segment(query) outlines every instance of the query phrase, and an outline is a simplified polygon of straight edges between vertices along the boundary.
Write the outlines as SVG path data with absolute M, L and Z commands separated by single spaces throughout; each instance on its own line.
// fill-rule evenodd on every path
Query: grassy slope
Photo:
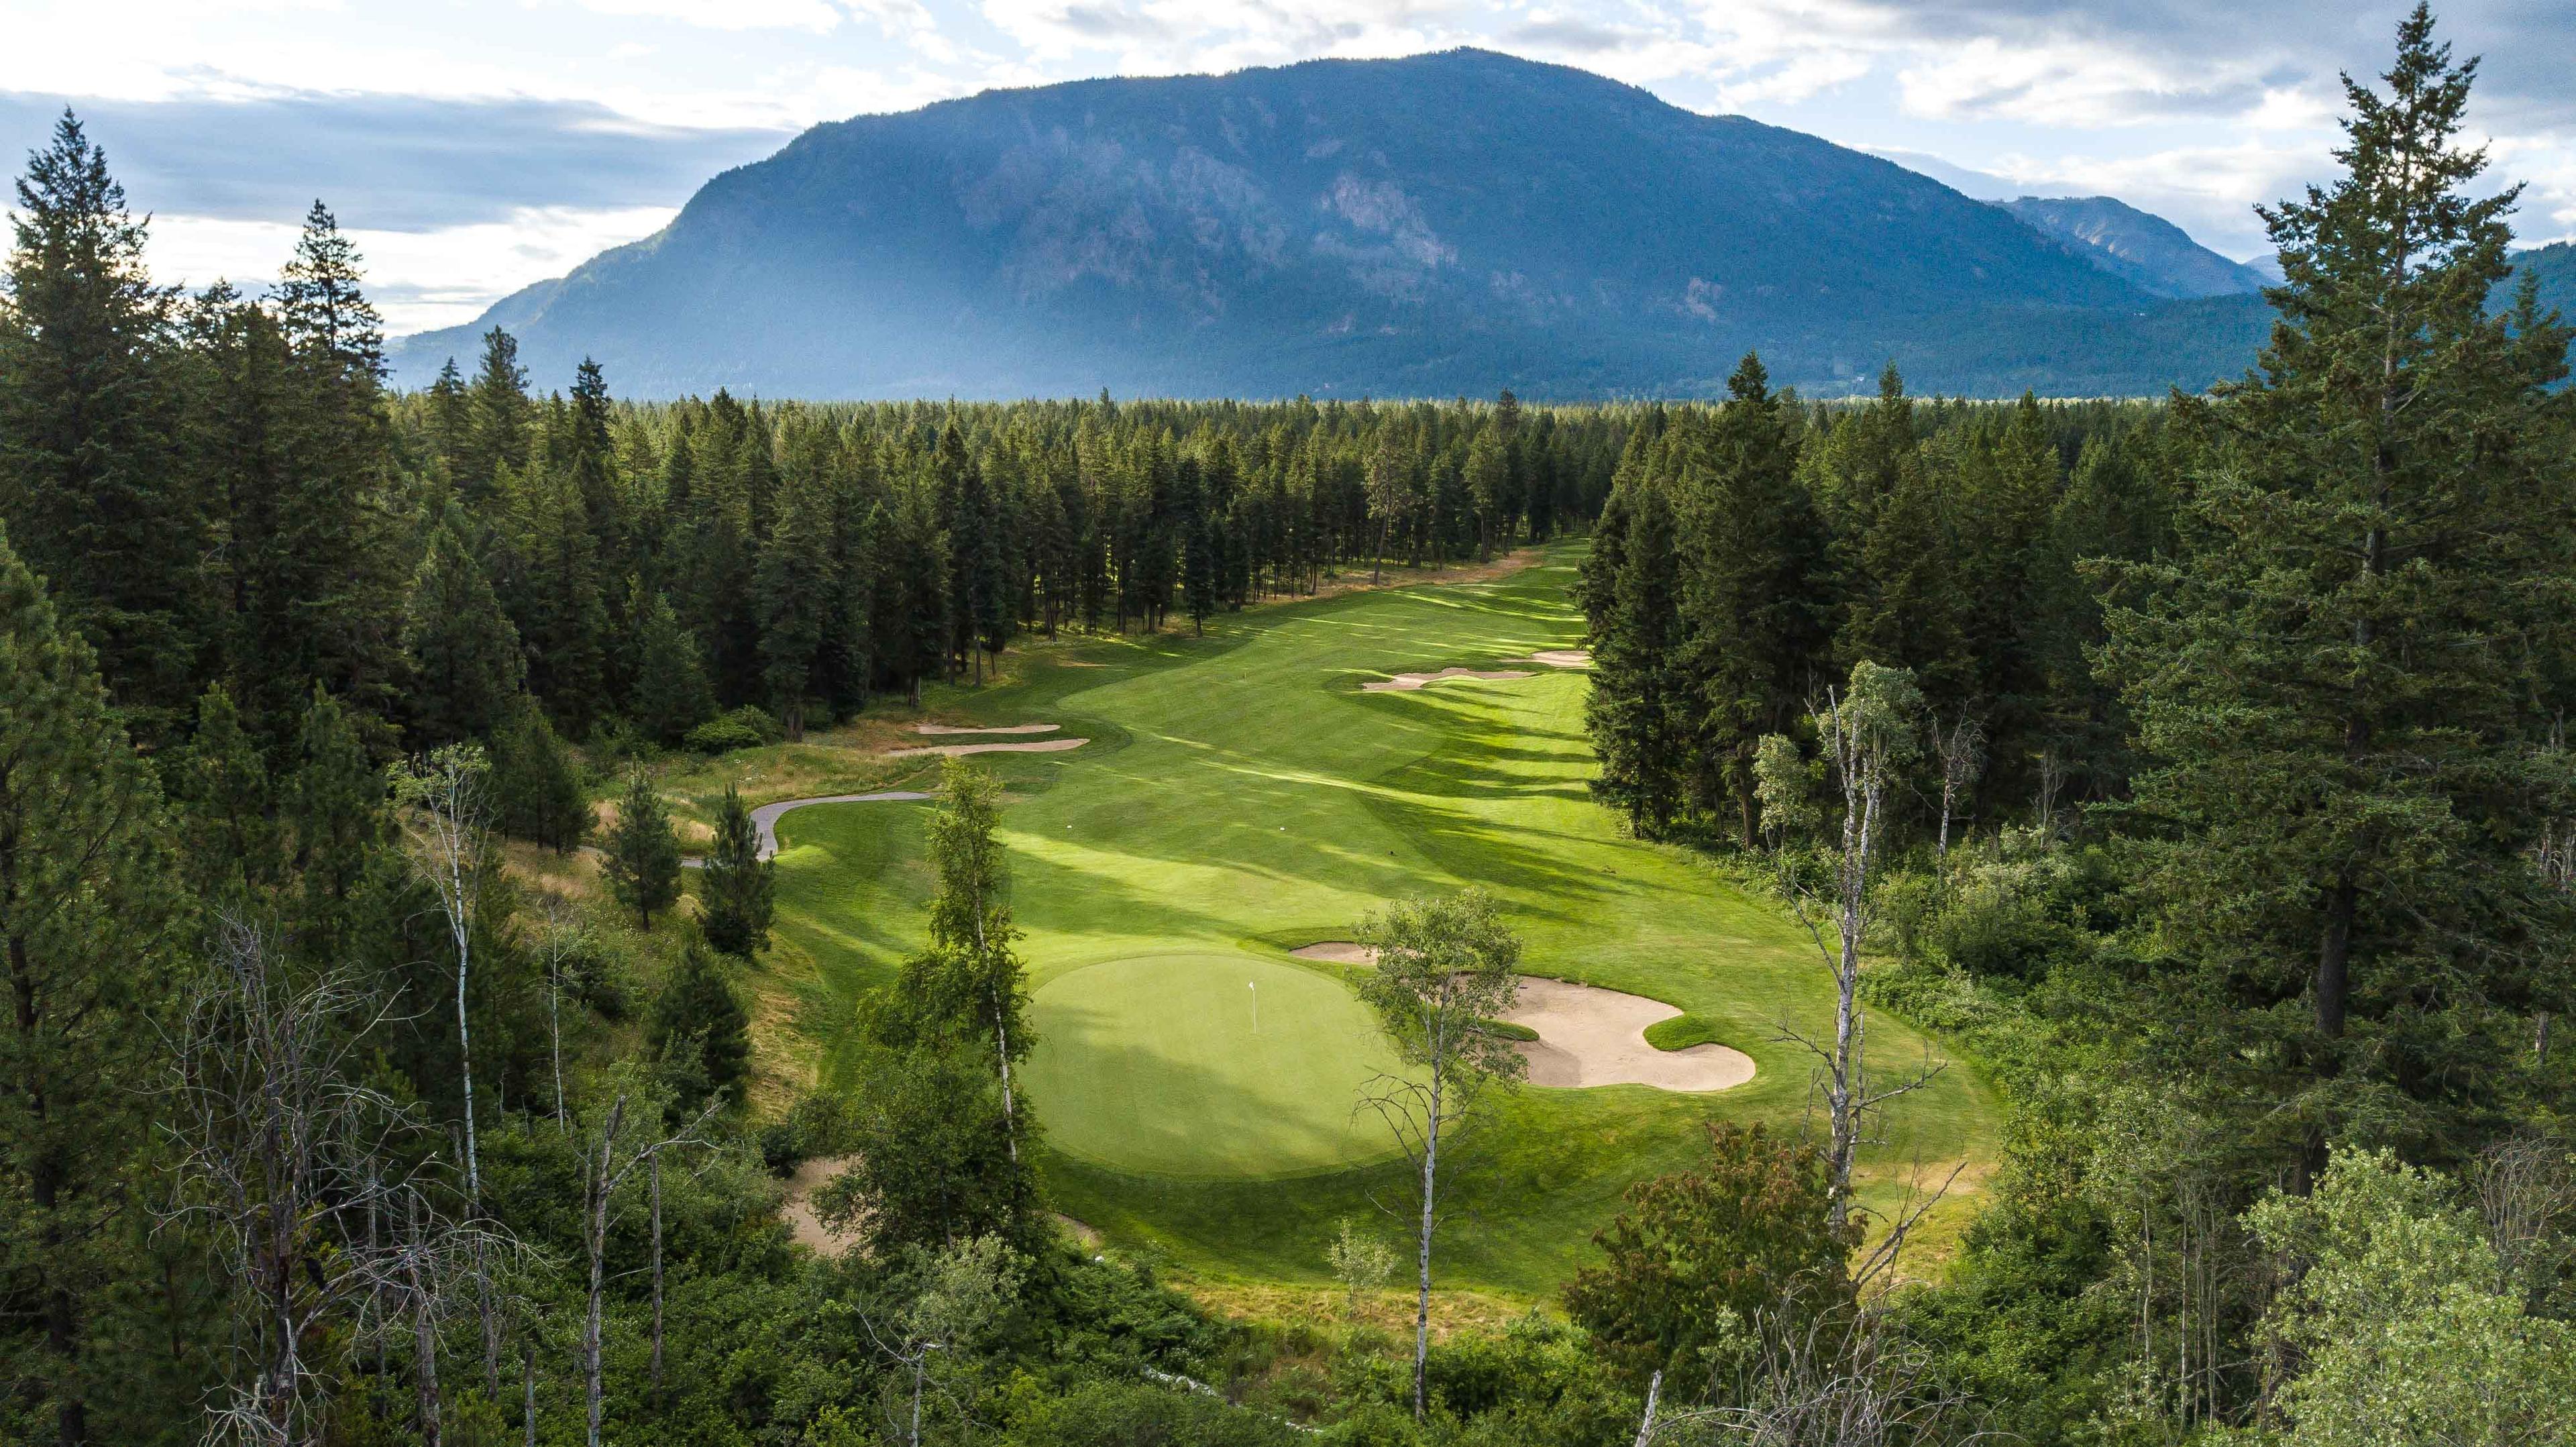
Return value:
M 1575 642 L 1581 625 L 1565 598 L 1575 552 L 1558 548 L 1539 566 L 1496 582 L 1354 595 L 1227 618 L 1203 640 L 1177 636 L 1037 649 L 1014 684 L 932 700 L 948 713 L 994 723 L 1052 720 L 1095 743 L 1070 755 L 986 757 L 1012 785 L 1005 823 L 1034 987 L 1095 963 L 1177 952 L 1287 962 L 1285 945 L 1347 935 L 1357 917 L 1389 896 L 1479 884 L 1499 894 L 1528 942 L 1528 968 L 1655 996 L 1714 1021 L 1761 1066 L 1752 1085 L 1704 1099 L 1627 1086 L 1575 1092 L 1527 1089 L 1499 1102 L 1455 1198 L 1462 1209 L 1441 1248 L 1445 1282 L 1538 1295 L 1560 1282 L 1629 1181 L 1688 1163 L 1705 1119 L 1763 1118 L 1795 1128 L 1808 1106 L 1809 1060 L 1773 1038 L 1779 1021 L 1814 1027 L 1830 1006 L 1812 948 L 1772 905 L 1737 892 L 1683 852 L 1631 841 L 1583 789 L 1592 765 L 1582 726 L 1583 677 L 1534 665 L 1526 681 L 1444 683 L 1416 693 L 1362 693 L 1361 679 L 1452 664 L 1480 666 Z M 853 1002 L 918 941 L 926 886 L 916 806 L 864 805 L 796 811 L 781 825 L 781 971 L 812 970 L 800 1022 L 828 1075 Z M 1391 1165 L 1265 1181 L 1122 1174 L 1052 1152 L 1046 1180 L 1059 1205 L 1129 1249 L 1208 1276 L 1314 1282 L 1333 1223 L 1402 1194 Z M 1956 1068 L 1900 1108 L 1868 1160 L 1884 1197 L 1912 1162 L 1990 1156 L 1991 1101 L 1972 1071 Z M 1885 1071 L 1920 1059 L 1924 1043 L 1893 1020 L 1879 1020 L 1871 1044 Z M 1041 1060 L 1032 1074 L 1062 1080 L 1085 1072 Z

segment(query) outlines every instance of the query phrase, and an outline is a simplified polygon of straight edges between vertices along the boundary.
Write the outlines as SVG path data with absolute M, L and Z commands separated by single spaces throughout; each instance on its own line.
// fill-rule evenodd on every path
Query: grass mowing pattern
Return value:
M 1442 1283 L 1542 1295 L 1562 1281 L 1633 1180 L 1692 1163 L 1708 1120 L 1764 1118 L 1794 1131 L 1808 1117 L 1811 1057 L 1776 1038 L 1780 1021 L 1812 1033 L 1830 1026 L 1831 992 L 1812 945 L 1772 902 L 1743 894 L 1685 851 L 1632 841 L 1585 790 L 1594 766 L 1581 717 L 1587 681 L 1579 672 L 1366 694 L 1360 681 L 1452 665 L 1484 669 L 1578 641 L 1581 621 L 1566 598 L 1577 550 L 1559 546 L 1538 566 L 1490 582 L 1354 594 L 1215 619 L 1205 639 L 1176 635 L 1032 647 L 1017 682 L 983 691 L 935 691 L 934 707 L 979 724 L 1055 721 L 1095 742 L 1071 754 L 987 756 L 1010 787 L 1003 820 L 1032 986 L 1054 1013 L 1084 1001 L 1076 1027 L 1041 1040 L 1029 1070 L 1034 1113 L 1065 1145 L 1042 1158 L 1055 1203 L 1137 1254 L 1212 1276 L 1319 1283 L 1335 1219 L 1348 1214 L 1399 1231 L 1378 1205 L 1401 1200 L 1396 1164 L 1315 1172 L 1314 1122 L 1347 1110 L 1355 1053 L 1310 1052 L 1291 1088 L 1313 1099 L 1272 1133 L 1235 1115 L 1181 1132 L 1139 1130 L 1163 1171 L 1123 1169 L 1097 1101 L 1182 1121 L 1224 1084 L 1223 1068 L 1170 1041 L 1153 1015 L 1188 995 L 1186 979 L 1130 991 L 1118 973 L 1081 979 L 1088 966 L 1171 955 L 1207 961 L 1239 993 L 1249 959 L 1296 969 L 1276 940 L 1347 939 L 1359 916 L 1390 897 L 1478 884 L 1496 893 L 1527 942 L 1528 969 L 1674 1002 L 1757 1061 L 1753 1083 L 1708 1097 L 1636 1086 L 1512 1092 L 1465 1145 L 1441 1252 Z M 781 821 L 778 964 L 813 969 L 798 1025 L 820 1044 L 827 1077 L 856 1000 L 920 942 L 928 887 L 917 804 L 863 804 L 799 809 Z M 1985 1085 L 1963 1064 L 1897 1106 L 1864 1158 L 1865 1198 L 1891 1203 L 1912 1163 L 1991 1158 L 1993 1114 Z M 1869 1035 L 1878 1080 L 1921 1061 L 1924 1040 L 1881 1013 Z M 1156 1042 L 1156 1065 L 1128 1086 L 1076 1054 Z M 1238 1174 L 1261 1156 L 1275 1162 L 1279 1180 Z

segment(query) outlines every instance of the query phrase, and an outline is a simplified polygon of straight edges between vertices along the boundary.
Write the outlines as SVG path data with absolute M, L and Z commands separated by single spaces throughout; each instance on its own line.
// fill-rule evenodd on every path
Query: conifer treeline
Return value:
M 1195 623 L 1264 595 L 1312 591 L 1324 571 L 1369 558 L 1437 565 L 1548 537 L 1597 510 L 1624 425 L 1615 415 L 1473 405 L 1076 403 L 824 405 L 743 403 L 725 393 L 673 404 L 615 405 L 596 366 L 584 366 L 567 396 L 532 397 L 507 334 L 494 332 L 470 380 L 451 364 L 430 388 L 393 408 L 397 452 L 428 498 L 453 498 L 462 553 L 473 555 L 526 651 L 529 689 L 565 727 L 579 730 L 616 711 L 671 739 L 701 707 L 763 706 L 797 734 L 810 705 L 845 713 L 879 690 L 916 690 L 924 676 L 974 677 L 1021 630 L 1158 628 L 1177 616 Z M 675 620 L 695 652 L 704 690 L 663 636 Z
M 1876 401 L 1860 407 L 1801 409 L 1769 389 L 1758 358 L 1744 359 L 1721 406 L 1649 410 L 1630 434 L 1583 571 L 1582 595 L 1597 656 L 1590 719 L 1603 767 L 1596 789 L 1646 833 L 1702 828 L 1755 843 L 1754 753 L 1762 736 L 1790 732 L 1820 693 L 1862 660 L 1913 669 L 1940 731 L 1983 738 L 1987 765 L 1961 813 L 1990 820 L 2037 805 L 2116 797 L 2129 767 L 2117 699 L 2094 678 L 2085 650 L 2102 639 L 2101 603 L 2083 575 L 2087 559 L 2146 559 L 2169 551 L 2178 454 L 2163 406 L 2141 403 L 1978 404 L 1910 399 L 1891 366 Z
M 205 688 L 223 686 L 266 751 L 283 749 L 316 685 L 379 721 L 378 745 L 423 746 L 502 733 L 524 692 L 569 736 L 617 723 L 666 745 L 721 710 L 756 704 L 797 737 L 815 709 L 834 716 L 933 676 L 977 677 L 1021 630 L 1156 628 L 1317 586 L 1325 571 L 1366 561 L 1440 565 L 1551 536 L 1596 512 L 1628 422 L 1617 413 L 1484 405 L 1075 403 L 770 406 L 731 398 L 621 405 L 592 363 L 557 393 L 534 393 L 507 333 L 493 331 L 470 378 L 451 363 L 424 393 L 386 394 L 379 321 L 360 291 L 356 257 L 318 202 L 276 296 L 252 301 L 223 286 L 186 297 L 148 281 L 135 223 L 97 151 L 70 121 L 22 185 L 19 361 L 0 514 L 93 645 L 141 739 L 177 738 Z

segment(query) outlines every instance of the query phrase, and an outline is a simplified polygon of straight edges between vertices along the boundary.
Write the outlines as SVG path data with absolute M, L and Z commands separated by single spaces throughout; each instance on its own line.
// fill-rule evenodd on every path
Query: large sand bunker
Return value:
M 789 1225 L 794 1240 L 824 1255 L 839 1255 L 854 1244 L 851 1238 L 838 1235 L 827 1229 L 813 1210 L 812 1197 L 845 1170 L 855 1158 L 847 1157 L 811 1158 L 801 1163 L 788 1180 L 782 1214 Z
M 1022 743 L 987 743 L 915 747 L 889 751 L 884 757 L 893 758 L 929 755 L 960 756 L 994 752 L 1058 752 L 1080 747 L 1088 742 L 1088 738 L 1070 738 Z
M 865 802 L 912 802 L 929 800 L 930 794 L 916 791 L 882 791 L 869 793 L 822 796 L 781 801 L 760 805 L 749 812 L 757 833 L 759 857 L 766 860 L 777 853 L 776 822 L 785 812 L 810 805 Z
M 1707 1043 L 1668 1053 L 1646 1042 L 1642 1033 L 1649 1025 L 1684 1013 L 1671 1005 L 1634 995 L 1548 978 L 1522 977 L 1518 1002 L 1502 1018 L 1537 1031 L 1540 1039 L 1517 1046 L 1529 1063 L 1529 1083 L 1552 1087 L 1582 1087 L 1636 1083 L 1671 1091 L 1704 1092 L 1730 1088 L 1751 1081 L 1756 1069 L 1750 1057 L 1725 1045 Z
M 1019 735 L 1051 733 L 1060 729 L 1061 725 L 1056 723 L 1033 723 L 1011 726 L 977 727 L 956 726 L 933 723 L 921 723 L 913 726 L 913 732 L 923 735 Z
M 1570 649 L 1566 650 L 1541 650 L 1530 655 L 1531 660 L 1555 667 L 1573 669 L 1586 669 L 1592 666 L 1592 658 L 1589 649 Z
M 1346 964 L 1374 964 L 1376 952 L 1367 946 L 1348 941 L 1327 941 L 1311 944 L 1289 952 L 1295 957 L 1312 960 Z
M 1534 676 L 1525 670 L 1472 670 L 1460 667 L 1449 667 L 1434 673 L 1412 673 L 1398 674 L 1391 679 L 1364 681 L 1361 686 L 1365 691 L 1409 691 L 1419 689 L 1431 683 L 1454 678 L 1469 678 L 1482 681 L 1496 681 L 1526 678 Z

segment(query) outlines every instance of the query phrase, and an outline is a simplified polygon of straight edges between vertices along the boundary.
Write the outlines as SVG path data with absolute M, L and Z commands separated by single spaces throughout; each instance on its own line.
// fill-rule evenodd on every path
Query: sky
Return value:
M 2108 194 L 2167 217 L 2215 250 L 2243 260 L 2269 250 L 2251 207 L 2331 175 L 2343 71 L 2369 76 L 2385 66 L 2402 5 L 2348 0 L 1917 0 L 1603 0 L 1581 5 L 1494 0 L 0 0 L 0 146 L 15 167 L 69 105 L 152 222 L 151 259 L 164 280 L 257 286 L 282 263 L 309 202 L 324 199 L 367 257 L 371 290 L 396 334 L 469 321 L 494 299 L 661 227 L 705 178 L 768 154 L 810 124 L 1006 87 L 1109 75 L 1220 71 L 1328 56 L 1380 58 L 1470 44 L 1603 72 L 1698 112 L 1743 114 L 1888 156 L 1980 197 Z M 2532 244 L 2576 235 L 2576 6 L 2571 0 L 2456 0 L 2440 12 L 2442 36 L 2484 61 L 2471 120 L 2503 179 L 2526 183 L 2517 229 Z

